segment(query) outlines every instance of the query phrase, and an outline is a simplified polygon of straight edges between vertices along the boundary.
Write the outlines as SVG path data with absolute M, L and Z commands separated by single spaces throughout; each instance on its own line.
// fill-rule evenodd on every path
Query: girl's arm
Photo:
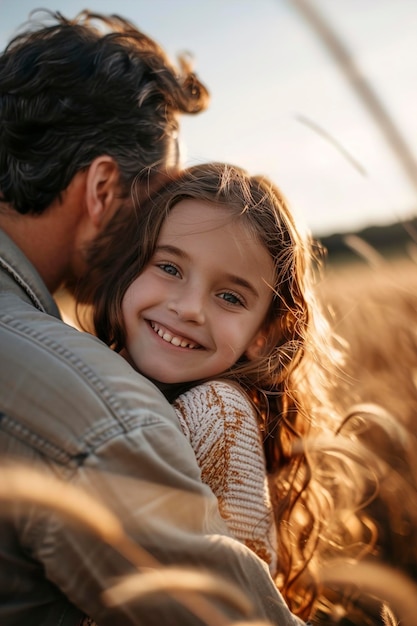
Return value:
M 235 537 L 250 548 L 269 565 L 272 576 L 276 573 L 277 550 L 276 533 L 265 465 L 264 455 L 255 411 L 249 399 L 237 386 L 223 381 L 212 381 L 193 388 L 180 396 L 173 404 L 184 433 L 192 445 L 197 461 L 202 473 L 202 479 L 211 489 L 218 498 L 220 512 L 231 532 Z

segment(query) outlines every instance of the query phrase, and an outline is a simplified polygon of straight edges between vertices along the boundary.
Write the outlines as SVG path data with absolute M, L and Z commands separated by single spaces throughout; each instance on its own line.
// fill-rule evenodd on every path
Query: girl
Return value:
M 309 238 L 301 232 L 280 191 L 264 177 L 250 176 L 242 169 L 230 165 L 214 163 L 194 166 L 170 178 L 159 191 L 142 203 L 135 189 L 136 211 L 119 212 L 90 253 L 90 291 L 77 294 L 79 301 L 92 302 L 94 332 L 159 387 L 174 406 L 182 428 L 195 451 L 204 478 L 218 498 L 220 511 L 232 533 L 265 560 L 294 613 L 307 617 L 317 593 L 314 577 L 315 560 L 332 545 L 344 542 L 353 532 L 333 513 L 343 491 L 335 479 L 337 469 L 322 461 L 317 473 L 301 443 L 308 437 L 335 432 L 339 419 L 327 396 L 338 355 L 312 291 L 315 251 Z M 344 496 L 360 493 L 359 484 L 343 480 Z M 354 537 L 360 545 L 361 532 Z

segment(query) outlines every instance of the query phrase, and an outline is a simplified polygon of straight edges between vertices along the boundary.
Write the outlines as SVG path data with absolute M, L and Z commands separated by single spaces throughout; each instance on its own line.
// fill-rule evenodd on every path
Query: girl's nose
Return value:
M 187 288 L 178 293 L 175 298 L 172 299 L 168 306 L 171 311 L 175 312 L 182 321 L 192 322 L 196 324 L 203 324 L 205 320 L 204 303 L 204 296 L 198 289 L 192 288 Z

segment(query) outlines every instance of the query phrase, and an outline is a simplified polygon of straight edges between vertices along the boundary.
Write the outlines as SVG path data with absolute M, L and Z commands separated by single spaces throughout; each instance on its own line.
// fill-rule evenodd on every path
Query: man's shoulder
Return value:
M 172 410 L 154 385 L 134 371 L 127 362 L 92 335 L 80 332 L 56 318 L 36 310 L 30 306 L 21 305 L 17 311 L 0 311 L 0 409 L 3 413 L 2 428 L 39 449 L 39 453 L 51 455 L 55 460 L 65 462 L 67 458 L 90 452 L 110 439 L 135 429 L 174 421 Z

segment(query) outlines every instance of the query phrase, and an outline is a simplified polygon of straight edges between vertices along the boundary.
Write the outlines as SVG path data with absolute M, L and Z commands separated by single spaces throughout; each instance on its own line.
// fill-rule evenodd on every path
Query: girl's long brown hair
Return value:
M 268 250 L 275 264 L 275 284 L 271 285 L 273 299 L 265 324 L 265 344 L 256 357 L 250 360 L 244 357 L 220 376 L 239 383 L 253 401 L 259 416 L 278 535 L 278 585 L 292 610 L 303 617 L 307 616 L 317 595 L 315 568 L 323 555 L 338 549 L 353 531 L 337 512 L 349 509 L 354 516 L 356 500 L 360 500 L 360 481 L 343 480 L 342 476 L 356 476 L 354 468 L 349 470 L 349 455 L 339 451 L 326 456 L 324 452 L 309 456 L 305 443 L 308 439 L 336 434 L 340 419 L 328 393 L 334 381 L 340 355 L 314 294 L 314 280 L 320 261 L 320 247 L 298 226 L 281 192 L 265 177 L 249 175 L 239 167 L 218 163 L 195 166 L 176 174 L 161 174 L 159 191 L 144 196 L 143 189 L 139 184 L 133 187 L 134 208 L 126 206 L 117 214 L 90 251 L 88 281 L 79 288 L 78 300 L 92 304 L 94 332 L 117 352 L 124 347 L 125 333 L 121 316 L 121 303 L 126 290 L 152 257 L 164 218 L 181 199 L 191 198 L 229 207 L 232 219 L 242 220 L 261 244 Z M 170 389 L 170 401 L 185 389 Z M 354 544 L 361 544 L 361 532 L 355 531 Z M 336 488 L 338 471 L 341 477 Z

